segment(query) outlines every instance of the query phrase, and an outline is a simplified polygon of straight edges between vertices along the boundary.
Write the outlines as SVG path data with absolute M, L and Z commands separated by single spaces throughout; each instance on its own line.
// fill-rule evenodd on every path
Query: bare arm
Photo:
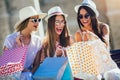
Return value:
M 103 37 L 104 37 L 109 36 L 110 30 L 109 31 L 109 26 L 106 24 L 104 24 L 102 28 Z M 108 37 L 108 38 L 109 38 L 110 37 Z
M 82 41 L 82 36 L 81 36 L 79 31 L 78 30 L 75 34 L 75 41 L 78 42 Z
M 102 33 L 102 35 L 107 44 L 108 48 L 109 46 L 109 37 L 110 33 L 109 26 L 107 24 L 103 24 L 101 29 Z

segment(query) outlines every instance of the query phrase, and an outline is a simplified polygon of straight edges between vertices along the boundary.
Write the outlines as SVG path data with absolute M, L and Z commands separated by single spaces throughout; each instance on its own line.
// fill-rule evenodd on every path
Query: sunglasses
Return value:
M 86 20 L 87 19 L 90 17 L 90 13 L 89 15 L 88 13 L 84 15 L 80 14 L 79 17 L 78 15 L 79 19 L 83 19 L 83 16 Z
M 65 21 L 63 20 L 64 21 L 55 20 L 55 25 L 65 25 Z
M 31 21 L 34 23 L 42 21 L 40 20 L 42 19 L 31 18 Z

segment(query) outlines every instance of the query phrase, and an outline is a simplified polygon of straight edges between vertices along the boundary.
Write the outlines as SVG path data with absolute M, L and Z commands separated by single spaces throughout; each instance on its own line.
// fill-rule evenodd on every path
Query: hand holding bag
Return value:
M 75 43 L 71 46 L 70 46 L 67 48 L 66 49 L 67 54 L 70 65 L 72 70 L 73 76 L 74 76 L 87 80 L 94 80 L 98 75 L 110 70 L 115 68 L 117 67 L 115 63 L 113 61 L 110 56 L 110 54 L 107 50 L 104 43 L 93 33 L 90 32 L 89 34 L 91 35 L 88 37 L 91 37 L 91 36 L 95 38 L 92 41 L 92 37 L 91 40 L 87 41 L 84 41 Z M 95 76 L 91 79 L 90 78 L 91 76 Z

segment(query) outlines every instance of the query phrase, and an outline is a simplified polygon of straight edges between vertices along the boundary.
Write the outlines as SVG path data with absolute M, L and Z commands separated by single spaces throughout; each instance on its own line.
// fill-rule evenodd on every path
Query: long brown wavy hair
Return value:
M 55 19 L 57 15 L 55 15 L 51 17 L 48 19 L 47 31 L 46 32 L 46 37 L 44 41 L 45 43 L 44 42 L 45 46 L 44 44 L 46 50 L 45 51 L 47 51 L 47 49 L 48 49 L 50 57 L 53 57 L 55 52 L 56 46 L 55 48 L 56 42 L 56 36 L 57 36 L 55 32 L 55 27 L 54 29 L 55 25 Z M 65 17 L 62 15 L 65 21 L 64 29 L 63 30 L 60 36 L 60 44 L 62 47 L 66 47 L 66 46 L 70 45 L 70 38 L 69 33 L 67 27 L 66 23 L 67 24 Z M 47 56 L 47 52 L 45 52 L 46 55 L 44 56 Z

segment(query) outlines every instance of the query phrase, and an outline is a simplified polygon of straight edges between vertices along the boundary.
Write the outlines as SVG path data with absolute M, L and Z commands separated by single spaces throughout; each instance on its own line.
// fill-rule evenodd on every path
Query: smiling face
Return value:
M 79 19 L 83 26 L 86 27 L 90 26 L 91 25 L 91 21 L 90 14 L 83 8 L 82 8 L 79 13 Z
M 55 19 L 55 31 L 57 35 L 60 35 L 62 32 L 64 28 L 65 24 L 65 20 L 63 16 L 61 15 L 57 15 Z
M 36 31 L 38 28 L 39 22 L 42 20 L 38 18 L 40 17 L 38 16 L 33 16 L 31 17 L 30 18 L 27 26 L 27 30 L 28 29 L 31 31 Z

